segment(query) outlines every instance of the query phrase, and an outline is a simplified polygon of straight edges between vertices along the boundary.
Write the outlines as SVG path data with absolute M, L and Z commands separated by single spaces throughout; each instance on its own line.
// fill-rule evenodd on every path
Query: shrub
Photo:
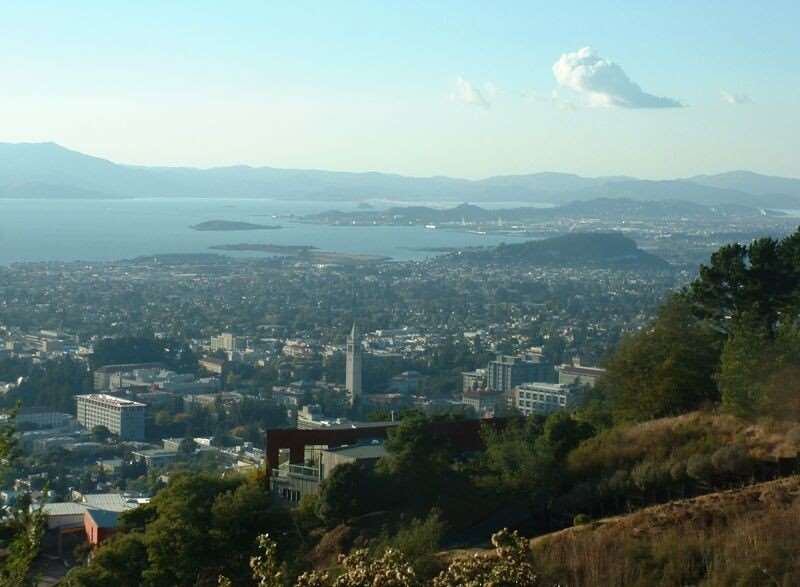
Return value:
M 737 445 L 721 447 L 711 455 L 711 462 L 714 468 L 718 473 L 733 476 L 743 476 L 749 473 L 751 467 L 752 461 L 746 450 Z
M 395 549 L 412 562 L 415 572 L 422 577 L 434 576 L 441 566 L 435 556 L 439 548 L 444 531 L 444 527 L 438 511 L 434 510 L 425 518 L 413 519 L 408 525 L 401 527 L 392 538 L 385 540 L 383 544 L 379 546 L 378 550 Z
M 333 580 L 328 572 L 310 571 L 300 576 L 293 587 L 480 587 L 490 585 L 494 587 L 537 587 L 540 583 L 532 565 L 530 548 L 527 541 L 516 533 L 503 530 L 492 537 L 496 557 L 476 555 L 472 557 L 452 561 L 447 568 L 430 582 L 422 582 L 404 554 L 393 548 L 387 548 L 378 558 L 371 558 L 367 549 L 356 550 L 339 558 L 341 573 Z M 259 587 L 279 587 L 285 584 L 277 563 L 275 543 L 266 534 L 258 538 L 259 554 L 251 559 L 254 580 Z M 218 580 L 218 587 L 230 587 L 233 583 L 223 575 Z
M 713 476 L 714 468 L 709 457 L 703 454 L 696 454 L 691 456 L 687 462 L 686 470 L 689 477 L 703 483 L 709 483 Z
M 580 513 L 576 515 L 573 520 L 573 526 L 580 526 L 585 525 L 590 523 L 592 519 L 589 515 Z

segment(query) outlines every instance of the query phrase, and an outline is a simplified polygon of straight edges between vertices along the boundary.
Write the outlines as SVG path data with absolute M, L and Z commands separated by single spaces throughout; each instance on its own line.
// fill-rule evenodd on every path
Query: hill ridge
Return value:
M 599 194 L 617 197 L 626 195 L 642 201 L 658 199 L 688 199 L 697 203 L 732 203 L 778 207 L 788 204 L 800 208 L 800 179 L 770 176 L 749 172 L 731 172 L 680 179 L 645 180 L 624 176 L 584 177 L 576 174 L 546 171 L 527 174 L 499 175 L 473 180 L 438 175 L 423 177 L 371 171 L 357 172 L 310 169 L 285 169 L 267 166 L 231 165 L 211 168 L 129 165 L 82 153 L 51 142 L 41 143 L 0 143 L 0 197 L 27 198 L 90 197 L 124 198 L 141 197 L 177 197 L 314 198 L 330 201 L 374 199 L 473 201 L 513 201 L 537 203 L 555 203 L 596 198 Z

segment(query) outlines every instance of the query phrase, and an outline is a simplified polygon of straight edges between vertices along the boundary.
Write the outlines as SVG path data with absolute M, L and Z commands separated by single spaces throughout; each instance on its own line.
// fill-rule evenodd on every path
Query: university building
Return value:
M 85 428 L 89 430 L 98 425 L 104 426 L 111 432 L 119 436 L 120 440 L 134 440 L 141 441 L 145 439 L 145 404 L 120 398 L 106 394 L 75 395 L 77 406 L 77 421 Z
M 534 414 L 546 415 L 559 410 L 571 410 L 576 408 L 584 401 L 584 387 L 570 384 L 558 384 L 538 382 L 528 382 L 514 388 L 512 397 L 513 405 L 522 414 L 526 416 Z
M 489 363 L 486 370 L 487 378 L 487 388 L 492 391 L 509 393 L 518 385 L 526 382 L 535 381 L 552 382 L 555 378 L 554 364 L 544 361 L 540 355 L 529 354 L 520 356 L 499 355 L 495 360 Z

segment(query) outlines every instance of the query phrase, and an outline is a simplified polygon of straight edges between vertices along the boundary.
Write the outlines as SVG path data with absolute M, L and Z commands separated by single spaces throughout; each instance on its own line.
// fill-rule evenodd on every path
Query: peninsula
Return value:
M 303 261 L 318 264 L 353 265 L 358 265 L 378 263 L 389 261 L 390 257 L 376 255 L 323 251 L 309 245 L 280 245 L 263 243 L 257 244 L 242 243 L 238 244 L 227 244 L 211 246 L 209 249 L 225 251 L 251 251 L 296 258 Z

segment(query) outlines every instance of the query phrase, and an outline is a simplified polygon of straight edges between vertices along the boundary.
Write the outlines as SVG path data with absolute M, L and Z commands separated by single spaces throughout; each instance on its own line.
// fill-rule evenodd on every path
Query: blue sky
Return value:
M 419 175 L 443 174 L 470 177 L 551 170 L 593 175 L 626 174 L 657 178 L 743 168 L 800 177 L 800 66 L 799 8 L 797 2 L 689 1 L 657 2 L 347 2 L 91 2 L 69 2 L 6 2 L 0 22 L 0 141 L 51 141 L 117 161 L 144 164 L 209 166 L 240 163 L 292 167 L 385 171 Z

